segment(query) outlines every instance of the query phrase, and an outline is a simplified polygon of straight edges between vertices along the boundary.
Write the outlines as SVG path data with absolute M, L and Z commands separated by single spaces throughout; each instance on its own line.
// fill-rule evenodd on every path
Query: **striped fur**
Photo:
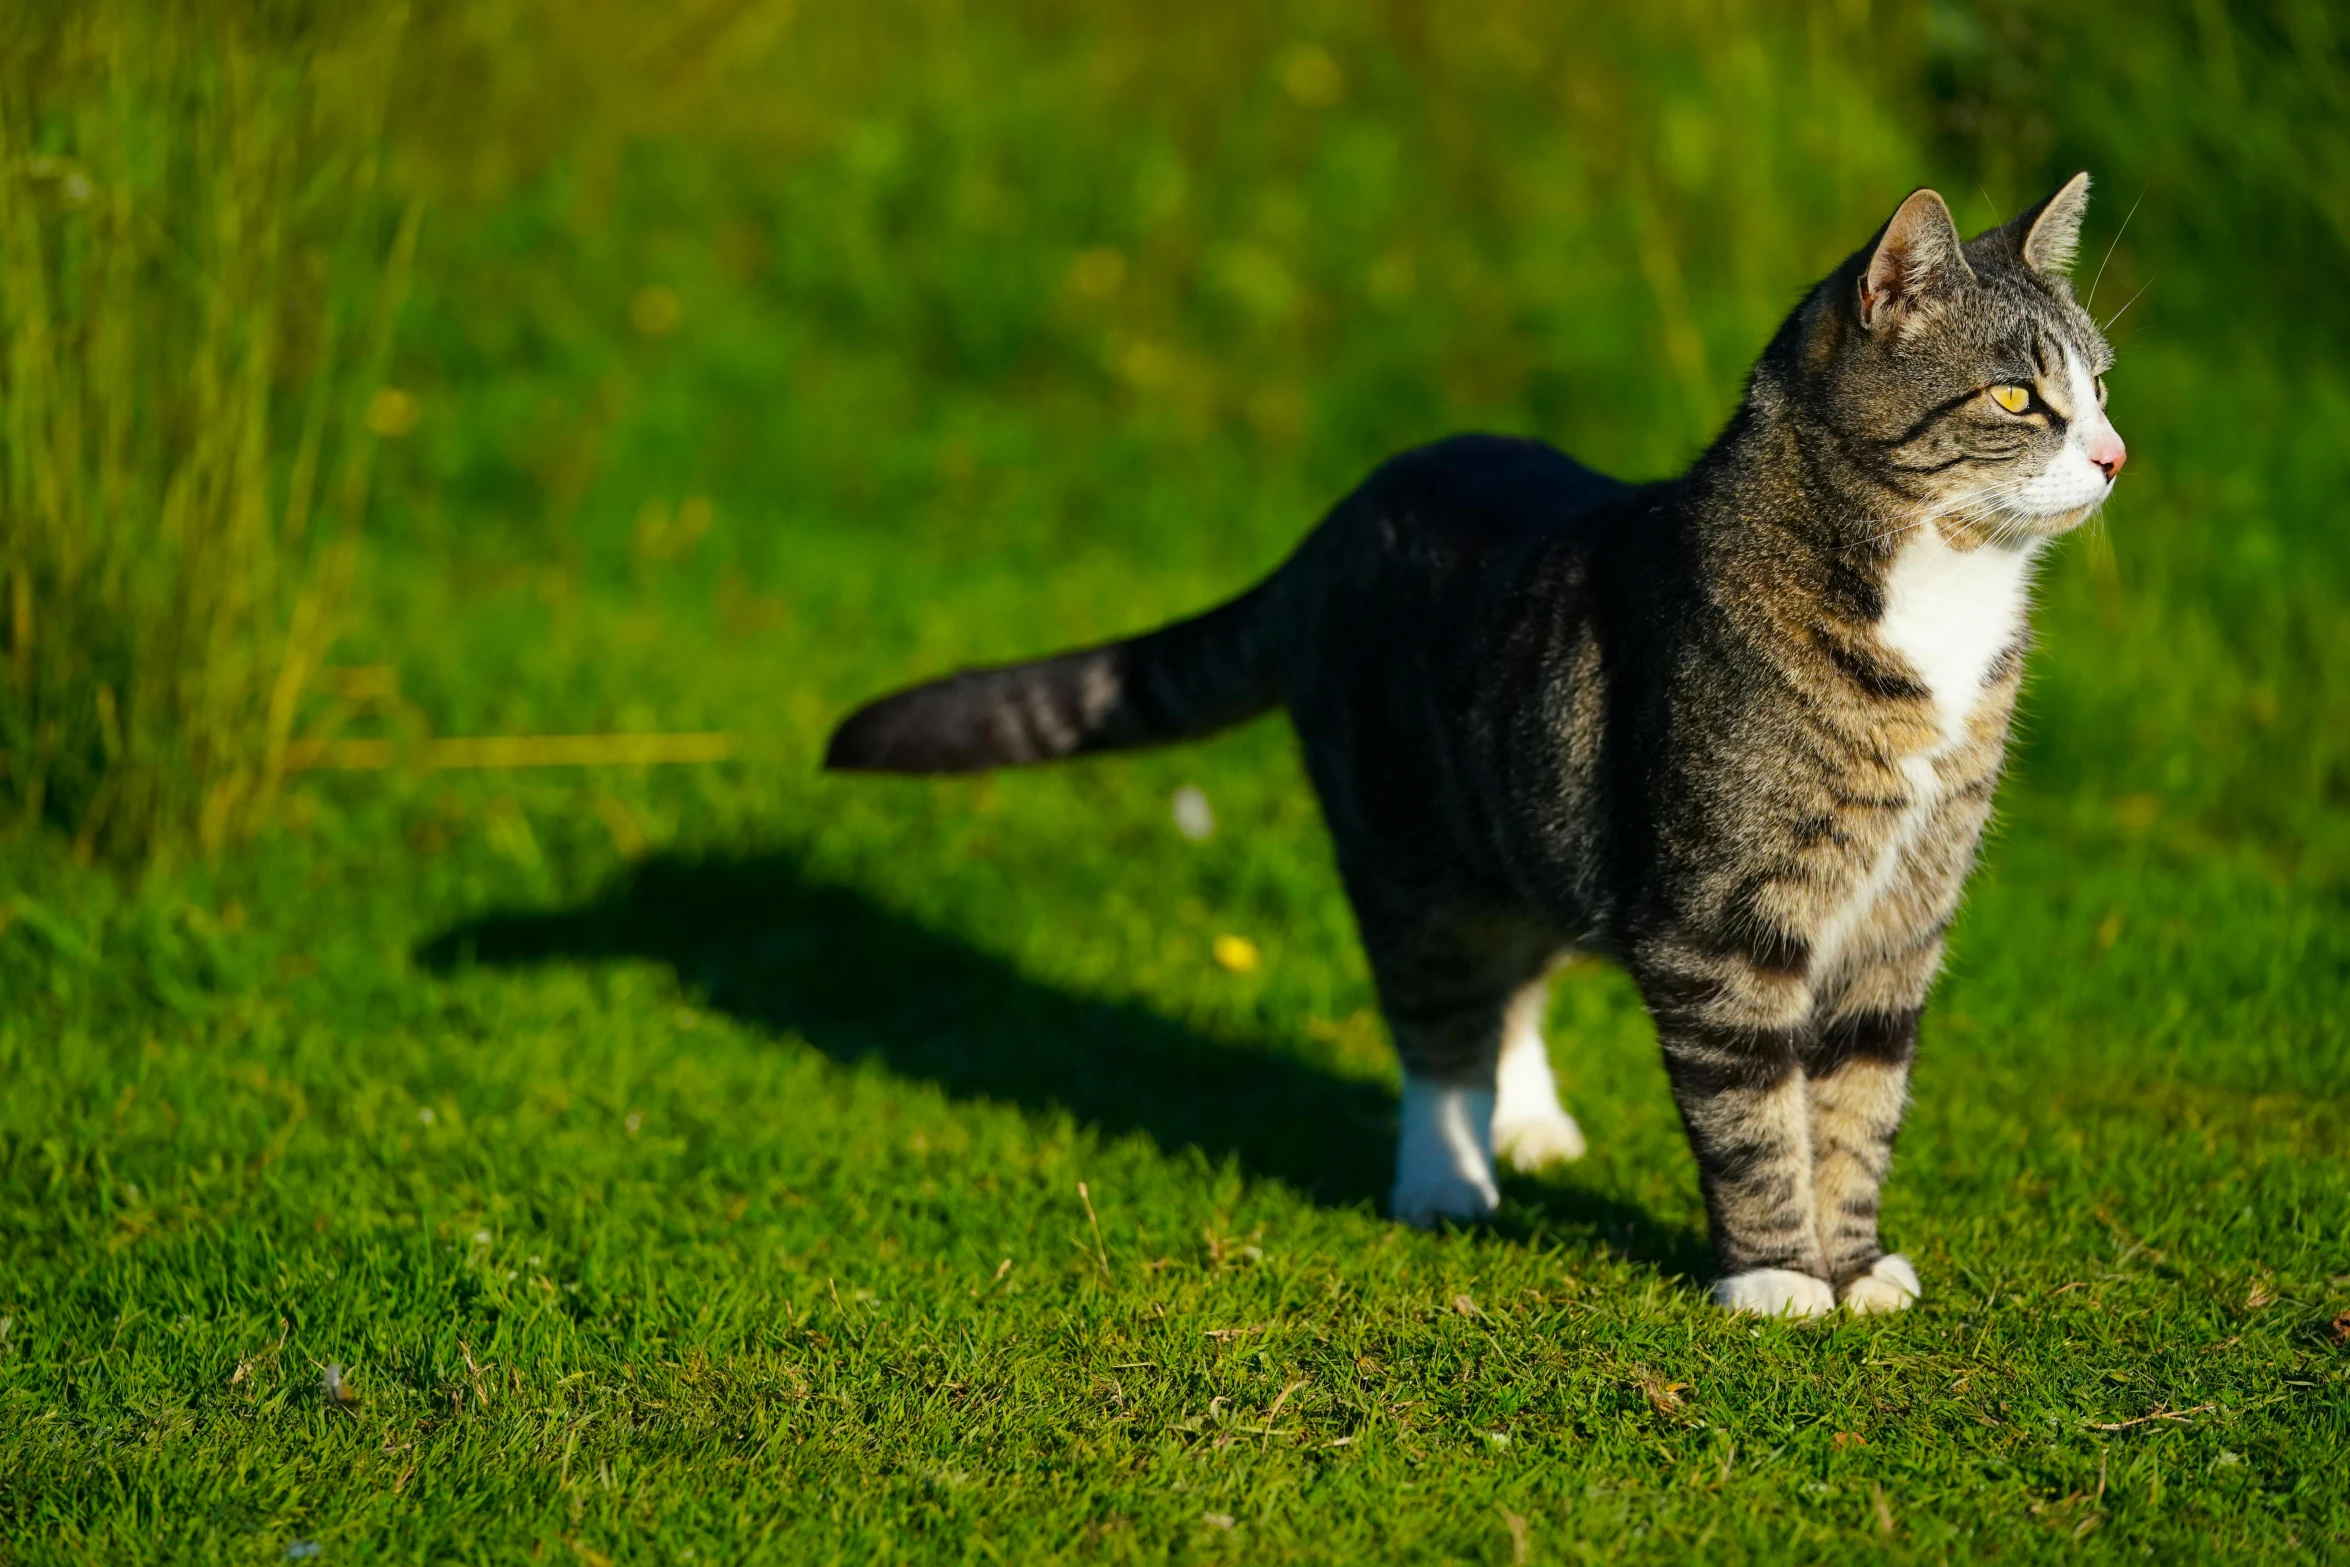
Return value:
M 955 772 L 1195 736 L 1279 704 L 1296 727 L 1407 1078 L 1395 1212 L 1416 1223 L 1479 1218 L 1496 1203 L 1495 1149 L 1528 1166 L 1580 1153 L 1582 1134 L 1557 1104 L 1538 1030 L 1546 975 L 1569 952 L 1612 957 L 1640 984 L 1697 1162 L 1722 1276 L 1714 1298 L 1739 1311 L 1895 1310 L 1917 1297 L 1915 1270 L 1881 1246 L 1876 1219 L 1927 994 L 1991 807 L 2027 643 L 2026 610 L 2037 553 L 2101 504 L 2124 457 L 2098 379 L 2111 354 L 2064 279 L 2086 195 L 2085 175 L 2011 223 L 1962 244 L 1938 195 L 1921 191 L 1795 310 L 1757 363 L 1741 407 L 1713 446 L 1679 479 L 1636 487 L 1604 477 L 1533 441 L 1463 436 L 1395 458 L 1339 504 L 1270 580 L 1209 614 L 1123 643 L 951 678 L 879 701 L 841 726 L 827 765 L 880 771 Z
M 831 770 L 931 774 L 977 771 L 1198 737 L 1270 710 L 1280 699 L 1265 658 L 1267 622 L 1260 589 L 1199 616 L 1126 641 L 1027 663 L 968 671 L 872 702 L 842 722 L 830 741 L 824 766 Z

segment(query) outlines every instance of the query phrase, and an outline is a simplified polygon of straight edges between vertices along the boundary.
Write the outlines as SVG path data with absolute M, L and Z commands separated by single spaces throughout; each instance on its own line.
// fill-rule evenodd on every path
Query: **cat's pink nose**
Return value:
M 2107 426 L 2089 437 L 2085 450 L 2088 459 L 2101 470 L 2109 481 L 2113 480 L 2127 461 L 2127 447 L 2111 426 Z

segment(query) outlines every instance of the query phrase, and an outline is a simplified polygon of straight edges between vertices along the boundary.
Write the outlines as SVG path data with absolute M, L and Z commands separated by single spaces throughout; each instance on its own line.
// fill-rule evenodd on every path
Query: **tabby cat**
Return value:
M 1940 195 L 1923 189 L 1800 303 L 1766 347 L 1727 428 L 1683 476 L 1640 486 L 1602 476 L 1535 440 L 1461 435 L 1392 459 L 1341 502 L 1270 579 L 1203 615 L 1117 643 L 943 679 L 867 705 L 832 736 L 827 767 L 911 774 L 982 770 L 1199 736 L 1280 705 L 1295 725 L 1405 1072 L 1393 1213 L 1407 1224 L 1476 1220 L 1496 1208 L 1495 1154 L 1523 1170 L 1582 1154 L 1583 1135 L 1559 1102 L 1542 1036 L 1548 973 L 1573 954 L 1624 964 L 1645 998 L 1702 1179 L 1724 1308 L 1800 1315 L 1904 1309 L 1920 1291 L 1912 1264 L 1880 1245 L 1877 1212 L 1926 997 L 1989 811 L 2020 678 L 2034 568 L 2046 544 L 2098 510 L 2126 457 L 2103 405 L 2111 350 L 2067 281 L 2090 184 L 2085 173 L 2008 223 L 1963 242 Z

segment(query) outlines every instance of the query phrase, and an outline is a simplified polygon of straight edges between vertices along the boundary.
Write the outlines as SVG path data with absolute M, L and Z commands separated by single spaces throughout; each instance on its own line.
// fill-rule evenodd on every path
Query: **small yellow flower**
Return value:
M 649 338 L 664 336 L 676 326 L 682 313 L 681 302 L 674 290 L 662 285 L 649 285 L 637 291 L 630 301 L 628 312 L 631 324 L 640 334 Z
M 1070 285 L 1080 294 L 1091 299 L 1106 299 L 1118 291 L 1127 274 L 1127 261 L 1122 251 L 1113 246 L 1098 246 L 1082 252 L 1071 265 L 1069 276 Z
M 1260 965 L 1260 953 L 1255 944 L 1247 938 L 1232 934 L 1223 934 L 1216 937 L 1212 944 L 1212 954 L 1216 963 L 1227 971 L 1236 974 L 1252 974 Z
M 421 414 L 417 400 L 412 394 L 398 388 L 386 386 L 376 391 L 367 403 L 364 413 L 364 423 L 369 431 L 380 437 L 391 439 L 403 438 L 414 429 Z
M 1308 43 L 1291 49 L 1284 58 L 1281 68 L 1282 83 L 1289 96 L 1300 105 L 1312 108 L 1327 107 L 1337 102 L 1343 92 L 1344 78 L 1341 68 L 1327 51 Z

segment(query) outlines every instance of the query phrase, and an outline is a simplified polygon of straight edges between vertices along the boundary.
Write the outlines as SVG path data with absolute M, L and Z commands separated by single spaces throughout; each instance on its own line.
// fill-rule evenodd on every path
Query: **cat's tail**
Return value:
M 924 774 L 977 771 L 1199 737 L 1266 711 L 1281 699 L 1266 622 L 1270 582 L 1208 612 L 1132 638 L 1023 663 L 965 671 L 878 699 L 849 716 L 831 736 L 824 765 L 828 770 Z

